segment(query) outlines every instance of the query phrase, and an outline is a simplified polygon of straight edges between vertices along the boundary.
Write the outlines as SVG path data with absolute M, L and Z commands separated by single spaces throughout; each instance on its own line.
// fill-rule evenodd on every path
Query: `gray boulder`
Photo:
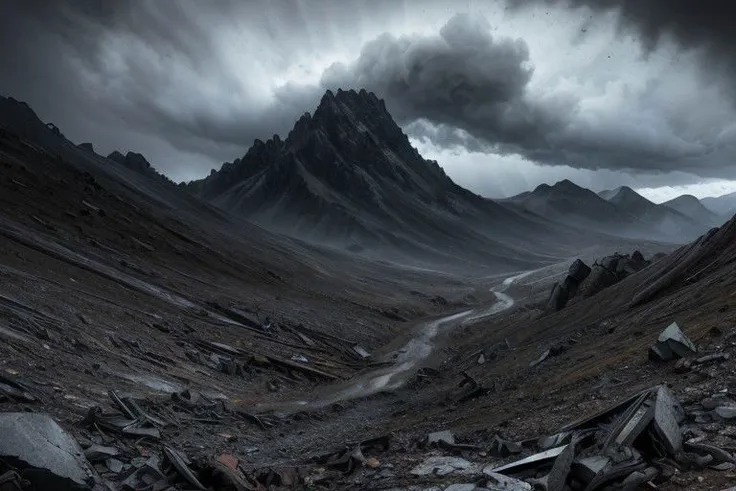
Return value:
M 589 276 L 591 272 L 591 268 L 585 264 L 582 260 L 578 259 L 573 262 L 569 268 L 569 276 L 576 280 L 578 284 L 585 280 Z
M 580 294 L 586 298 L 594 295 L 606 288 L 618 282 L 618 278 L 615 273 L 607 269 L 601 265 L 597 264 L 593 266 L 591 273 L 585 281 L 580 285 Z
M 617 268 L 619 260 L 622 258 L 618 255 L 614 255 L 612 256 L 606 256 L 600 260 L 599 265 L 611 272 L 615 272 Z
M 650 348 L 649 353 L 650 359 L 658 361 L 668 361 L 677 358 L 682 358 L 696 353 L 697 349 L 690 339 L 684 334 L 676 322 L 674 322 L 664 330 L 660 335 L 657 342 Z
M 568 295 L 568 301 L 577 295 L 579 287 L 579 282 L 572 276 L 568 275 L 565 279 L 563 283 L 563 288 L 567 289 Z
M 645 263 L 645 259 L 643 255 L 640 251 L 637 250 L 633 252 L 631 256 L 631 260 L 635 263 L 640 264 Z
M 52 489 L 60 491 L 77 491 L 91 489 L 95 481 L 95 475 L 77 442 L 67 433 L 47 414 L 33 413 L 0 413 L 0 459 L 15 468 L 22 469 L 24 478 L 31 482 L 34 489 Z

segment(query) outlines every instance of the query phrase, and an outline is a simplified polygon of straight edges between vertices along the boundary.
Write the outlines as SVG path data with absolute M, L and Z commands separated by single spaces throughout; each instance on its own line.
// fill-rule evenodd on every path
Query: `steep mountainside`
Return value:
M 710 227 L 722 225 L 727 219 L 713 212 L 705 207 L 695 196 L 689 195 L 683 195 L 662 204 L 662 206 L 675 210 L 701 223 Z
M 701 204 L 711 211 L 730 220 L 736 212 L 736 193 L 731 193 L 717 197 L 708 197 L 700 200 Z
M 712 224 L 710 220 L 703 221 L 677 209 L 653 203 L 639 194 L 629 187 L 624 186 L 610 191 L 602 191 L 599 195 L 625 212 L 636 217 L 657 233 L 667 237 L 687 239 L 692 239 L 705 233 Z
M 371 93 L 340 90 L 326 93 L 313 115 L 303 114 L 285 140 L 275 136 L 267 142 L 257 141 L 242 158 L 226 164 L 206 178 L 187 184 L 188 191 L 224 209 L 248 218 L 263 226 L 305 239 L 383 255 L 388 249 L 410 254 L 428 255 L 439 261 L 441 256 L 474 258 L 483 261 L 500 261 L 512 267 L 548 260 L 554 254 L 565 254 L 571 244 L 594 243 L 579 232 L 550 227 L 537 217 L 524 217 L 455 185 L 436 162 L 424 160 L 387 111 L 384 102 Z

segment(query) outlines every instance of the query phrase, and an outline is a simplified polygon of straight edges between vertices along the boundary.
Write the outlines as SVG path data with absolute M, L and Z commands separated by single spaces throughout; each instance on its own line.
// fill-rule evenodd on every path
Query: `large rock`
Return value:
M 637 250 L 632 253 L 631 258 L 631 259 L 634 263 L 641 264 L 645 262 L 645 259 L 643 255 L 640 251 Z
M 574 297 L 575 297 L 578 291 L 580 282 L 570 275 L 568 275 L 565 279 L 563 283 L 563 287 L 568 293 L 568 301 Z
M 687 336 L 682 331 L 679 327 L 676 322 L 674 322 L 664 330 L 660 335 L 657 342 L 650 348 L 649 355 L 650 359 L 661 361 L 667 361 L 688 356 L 697 352 L 697 348 Z
M 588 277 L 580 286 L 580 294 L 584 297 L 589 297 L 594 295 L 606 288 L 618 282 L 618 278 L 614 272 L 610 271 L 601 265 L 596 264 L 592 268 L 591 274 Z
M 632 274 L 636 273 L 641 268 L 628 257 L 625 256 L 620 258 L 617 263 L 615 272 L 619 279 L 621 280 Z
M 78 144 L 78 148 L 93 153 L 95 153 L 94 149 L 93 144 L 88 142 Z
M 578 282 L 578 284 L 585 280 L 589 276 L 591 272 L 591 268 L 585 264 L 582 260 L 578 259 L 573 262 L 569 268 L 569 275 Z
M 598 264 L 607 270 L 611 272 L 615 272 L 617 268 L 619 260 L 622 258 L 618 255 L 613 255 L 611 256 L 607 256 L 601 259 Z
M 0 413 L 0 460 L 23 471 L 23 477 L 32 483 L 34 489 L 65 491 L 89 490 L 94 484 L 95 475 L 77 442 L 56 423 L 49 415 L 37 413 Z

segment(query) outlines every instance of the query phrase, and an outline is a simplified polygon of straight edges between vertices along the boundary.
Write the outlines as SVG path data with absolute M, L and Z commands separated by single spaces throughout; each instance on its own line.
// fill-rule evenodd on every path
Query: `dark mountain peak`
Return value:
M 364 117 L 370 114 L 374 116 L 387 117 L 391 118 L 386 109 L 384 101 L 378 98 L 374 93 L 361 89 L 357 92 L 352 89 L 348 90 L 338 89 L 336 93 L 329 90 L 324 94 L 317 109 L 314 113 L 314 118 L 317 119 L 333 116 L 350 112 L 350 116 Z
M 571 191 L 581 191 L 585 189 L 574 183 L 568 179 L 563 180 L 558 182 L 552 187 L 556 189 L 570 192 Z
M 125 164 L 126 160 L 126 157 L 120 152 L 116 150 L 112 152 L 107 156 L 107 159 L 114 161 L 121 164 Z
M 584 193 L 588 193 L 591 191 L 579 186 L 568 179 L 564 179 L 555 183 L 553 186 L 545 183 L 540 185 L 535 188 L 534 193 L 546 195 L 552 193 L 570 195 L 575 195 Z
M 140 171 L 144 171 L 151 168 L 151 164 L 147 160 L 142 154 L 129 151 L 126 155 L 126 161 L 128 166 L 132 168 Z
M 93 144 L 88 142 L 86 142 L 78 144 L 78 148 L 93 153 L 95 153 L 94 149 Z
M 115 150 L 108 155 L 107 159 L 117 163 L 140 174 L 163 181 L 172 185 L 173 183 L 169 178 L 158 172 L 142 154 L 135 152 L 129 151 L 124 155 L 119 151 Z
M 631 188 L 627 186 L 621 186 L 615 190 L 615 194 L 609 199 L 609 201 L 618 202 L 645 202 L 643 201 L 650 202 L 648 200 Z
M 668 203 L 682 203 L 693 204 L 700 203 L 699 199 L 692 195 L 686 194 L 677 197 L 667 202 Z

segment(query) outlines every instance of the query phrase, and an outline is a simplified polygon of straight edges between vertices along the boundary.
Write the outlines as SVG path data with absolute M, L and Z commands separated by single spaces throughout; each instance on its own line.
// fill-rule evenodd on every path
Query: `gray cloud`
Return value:
M 76 141 L 90 140 L 105 153 L 114 149 L 141 151 L 158 167 L 176 179 L 200 177 L 221 162 L 242 155 L 253 140 L 287 132 L 301 113 L 313 110 L 325 88 L 366 88 L 385 98 L 392 113 L 413 138 L 455 151 L 519 156 L 541 164 L 620 171 L 649 176 L 679 175 L 736 178 L 736 168 L 730 164 L 736 149 L 734 108 L 722 104 L 726 94 L 717 75 L 730 75 L 730 46 L 734 35 L 726 23 L 731 17 L 710 6 L 725 6 L 727 2 L 698 2 L 700 12 L 691 11 L 689 1 L 512 0 L 511 18 L 502 17 L 503 0 L 474 1 L 458 8 L 457 1 L 332 0 L 239 1 L 93 0 L 3 2 L 0 18 L 0 92 L 28 101 L 43 118 L 54 122 Z M 605 16 L 621 11 L 622 32 L 636 32 L 653 59 L 644 69 L 626 57 L 612 60 L 603 54 L 582 64 L 557 63 L 556 51 L 596 45 L 596 19 L 581 21 L 571 13 L 588 6 Z M 554 5 L 570 20 L 550 27 L 535 21 L 524 31 L 526 7 L 537 8 Z M 452 15 L 469 4 L 493 13 L 493 24 L 509 21 L 527 40 L 502 36 L 480 15 Z M 655 55 L 669 36 L 691 51 L 676 54 L 681 60 L 661 62 Z M 690 67 L 705 60 L 721 60 L 715 68 L 695 74 Z M 539 38 L 549 39 L 549 51 L 540 50 Z M 560 40 L 557 36 L 567 29 L 576 35 Z
M 365 87 L 386 98 L 390 110 L 401 122 L 409 123 L 421 119 L 422 125 L 411 124 L 406 128 L 417 131 L 415 136 L 446 146 L 468 145 L 501 154 L 517 154 L 541 163 L 591 169 L 607 168 L 640 171 L 685 171 L 706 176 L 735 175 L 731 163 L 736 147 L 733 128 L 734 112 L 719 115 L 720 93 L 708 98 L 680 100 L 683 81 L 678 78 L 677 85 L 658 82 L 637 90 L 608 81 L 598 94 L 590 98 L 571 88 L 533 88 L 529 49 L 523 40 L 493 36 L 489 24 L 476 16 L 456 15 L 435 35 L 397 37 L 384 35 L 366 44 L 357 60 L 348 64 L 335 64 L 324 73 L 323 84 L 329 87 Z M 693 114 L 703 114 L 711 109 L 713 117 L 693 124 Z
M 522 8 L 528 6 L 562 6 L 570 8 L 585 7 L 597 12 L 615 11 L 618 15 L 621 29 L 632 28 L 639 35 L 644 48 L 650 51 L 655 49 L 663 37 L 670 36 L 679 42 L 684 48 L 704 48 L 715 57 L 726 63 L 730 70 L 736 70 L 736 54 L 733 49 L 736 39 L 736 32 L 733 28 L 733 20 L 736 16 L 736 4 L 728 0 L 648 0 L 644 1 L 628 0 L 506 0 L 508 5 L 513 8 Z M 713 59 L 707 59 L 709 64 Z
M 0 20 L 0 42 L 7 47 L 0 55 L 0 90 L 7 95 L 27 100 L 42 115 L 60 125 L 65 134 L 79 141 L 93 139 L 96 147 L 108 152 L 114 149 L 141 151 L 166 173 L 193 176 L 204 172 L 203 165 L 212 166 L 241 153 L 254 139 L 288 131 L 297 115 L 314 108 L 323 90 L 313 85 L 303 86 L 288 83 L 269 89 L 269 75 L 288 62 L 274 59 L 270 67 L 238 65 L 237 46 L 231 51 L 222 48 L 229 38 L 220 35 L 215 26 L 232 25 L 232 19 L 244 18 L 259 23 L 255 16 L 257 5 L 227 0 L 214 5 L 197 2 L 148 2 L 127 0 L 104 2 L 91 0 L 46 2 L 32 0 L 27 2 L 5 2 Z M 299 8 L 274 12 L 274 20 L 292 15 L 291 23 L 298 25 Z M 266 23 L 264 29 L 274 31 L 274 23 Z

